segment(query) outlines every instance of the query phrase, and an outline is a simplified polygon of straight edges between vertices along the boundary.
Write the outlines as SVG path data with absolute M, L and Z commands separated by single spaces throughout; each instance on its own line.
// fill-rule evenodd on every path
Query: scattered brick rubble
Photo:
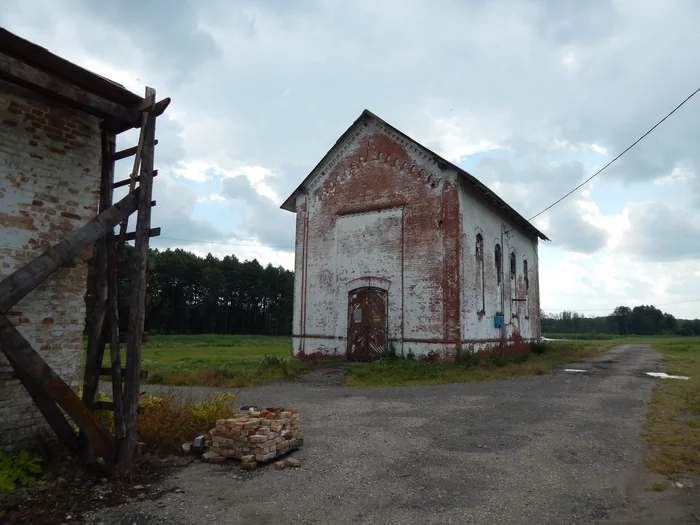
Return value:
M 210 463 L 224 463 L 229 458 L 241 459 L 241 468 L 248 470 L 255 470 L 259 463 L 266 463 L 303 445 L 303 435 L 301 431 L 298 409 L 269 408 L 261 409 L 250 408 L 247 413 L 236 414 L 233 419 L 221 419 L 217 421 L 216 427 L 210 430 L 209 435 L 205 435 L 204 445 L 211 448 L 202 457 Z M 282 465 L 297 467 L 301 465 L 298 460 L 288 460 Z

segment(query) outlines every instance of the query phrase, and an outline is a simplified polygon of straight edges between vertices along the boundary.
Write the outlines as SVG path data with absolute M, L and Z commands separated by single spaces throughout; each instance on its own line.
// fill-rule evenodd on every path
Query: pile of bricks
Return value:
M 211 437 L 211 451 L 217 454 L 219 458 L 234 458 L 241 459 L 241 466 L 245 469 L 255 469 L 258 462 L 267 462 L 290 451 L 300 447 L 303 443 L 303 435 L 301 431 L 298 409 L 267 408 L 257 410 L 251 409 L 246 413 L 236 414 L 233 419 L 218 420 L 215 428 L 210 431 Z

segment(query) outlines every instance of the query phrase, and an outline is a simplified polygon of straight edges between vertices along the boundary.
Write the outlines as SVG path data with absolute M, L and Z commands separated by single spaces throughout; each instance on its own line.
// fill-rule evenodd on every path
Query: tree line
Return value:
M 672 314 L 666 313 L 651 305 L 640 305 L 633 308 L 625 306 L 618 306 L 610 315 L 590 317 L 571 311 L 564 311 L 554 314 L 541 313 L 542 333 L 571 333 L 584 334 L 589 333 L 629 335 L 684 335 L 689 336 L 700 335 L 700 319 L 691 320 L 677 319 Z
M 205 333 L 230 334 L 291 335 L 294 273 L 279 266 L 263 266 L 255 259 L 251 261 L 241 261 L 233 255 L 218 259 L 210 254 L 203 258 L 183 249 L 165 250 L 150 249 L 149 260 L 152 266 L 148 278 L 148 294 L 150 298 L 146 315 L 146 330 L 151 334 L 200 334 Z M 130 289 L 128 278 L 119 281 L 120 296 L 129 296 Z M 120 329 L 125 330 L 127 317 L 124 312 L 120 312 Z M 87 299 L 88 317 L 94 302 L 89 291 Z M 123 257 L 127 262 L 130 257 L 131 247 L 126 245 Z M 89 279 L 94 279 L 94 267 L 92 263 L 89 268 Z

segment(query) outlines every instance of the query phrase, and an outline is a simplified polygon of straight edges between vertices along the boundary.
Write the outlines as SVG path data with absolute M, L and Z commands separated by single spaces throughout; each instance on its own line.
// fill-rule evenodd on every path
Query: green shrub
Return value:
M 285 364 L 285 359 L 282 358 L 273 354 L 265 354 L 261 360 L 260 359 L 259 368 L 273 368 L 278 367 L 282 368 Z
M 541 355 L 547 352 L 548 348 L 547 344 L 542 342 L 534 342 L 530 343 L 530 350 L 533 354 L 540 355 Z
M 28 486 L 36 483 L 36 478 L 32 475 L 41 472 L 40 462 L 42 461 L 40 457 L 29 453 L 25 451 L 21 451 L 17 454 L 4 452 L 0 451 L 0 492 L 14 490 L 18 483 L 24 486 Z
M 410 347 L 409 350 L 407 354 L 406 355 L 406 359 L 409 361 L 411 361 L 415 360 L 415 355 Z

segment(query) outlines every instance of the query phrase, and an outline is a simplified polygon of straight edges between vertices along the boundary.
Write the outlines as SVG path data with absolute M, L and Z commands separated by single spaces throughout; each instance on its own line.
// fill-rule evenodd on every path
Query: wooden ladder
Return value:
M 112 206 L 115 189 L 127 186 L 129 196 L 138 190 L 138 206 L 135 232 L 128 233 L 128 216 L 121 222 L 118 236 L 111 229 L 96 246 L 96 267 L 94 288 L 95 304 L 89 323 L 88 346 L 84 381 L 83 402 L 91 409 L 113 410 L 115 434 L 114 459 L 118 474 L 125 474 L 133 462 L 137 446 L 137 421 L 140 380 L 148 374 L 141 369 L 141 344 L 146 339 L 145 318 L 147 303 L 146 287 L 147 283 L 149 238 L 160 234 L 160 228 L 151 229 L 151 210 L 156 201 L 151 201 L 153 178 L 158 173 L 153 168 L 155 137 L 155 90 L 147 88 L 143 106 L 142 123 L 137 146 L 116 152 L 116 135 L 103 130 L 101 139 L 103 162 L 102 170 L 100 212 Z M 114 170 L 116 161 L 134 156 L 130 178 L 118 182 L 114 182 Z M 97 400 L 100 376 L 111 376 L 112 390 L 112 402 Z M 130 295 L 119 297 L 119 278 L 130 280 Z M 125 333 L 120 333 L 120 309 L 128 312 L 128 327 Z M 110 348 L 110 367 L 101 367 L 107 342 Z M 125 245 L 126 241 L 135 241 L 129 260 L 126 261 Z M 120 343 L 126 343 L 126 366 L 122 367 Z

